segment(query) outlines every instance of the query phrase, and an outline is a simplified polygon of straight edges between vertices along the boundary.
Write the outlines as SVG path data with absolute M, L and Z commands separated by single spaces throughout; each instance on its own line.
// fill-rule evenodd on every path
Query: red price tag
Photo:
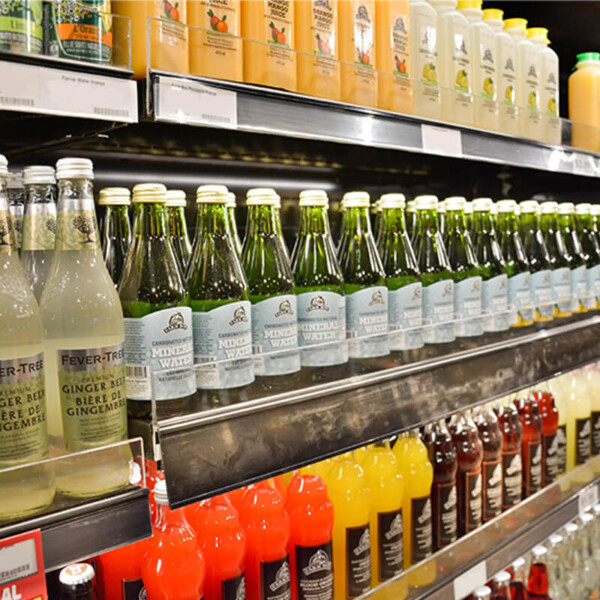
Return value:
M 0 600 L 48 600 L 44 567 L 41 534 L 40 529 L 0 540 Z

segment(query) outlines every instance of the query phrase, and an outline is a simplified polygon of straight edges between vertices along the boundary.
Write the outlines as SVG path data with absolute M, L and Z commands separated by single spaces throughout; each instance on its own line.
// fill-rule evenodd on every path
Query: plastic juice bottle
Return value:
M 370 447 L 361 463 L 367 477 L 372 499 L 370 520 L 371 540 L 371 584 L 373 588 L 381 583 L 398 575 L 403 569 L 404 564 L 403 551 L 403 523 L 402 508 L 404 489 L 404 483 L 395 454 L 387 443 L 377 443 Z
M 538 201 L 528 200 L 520 203 L 520 232 L 530 266 L 533 300 L 535 308 L 536 320 L 541 321 L 548 321 L 552 319 L 555 313 L 555 309 L 553 293 L 551 272 L 552 268 L 550 256 L 542 233 L 538 214 L 539 206 Z
M 587 295 L 586 309 L 594 309 L 600 307 L 600 241 L 593 227 L 591 213 L 591 205 L 588 203 L 580 203 L 575 206 L 575 212 L 576 230 L 584 252 L 588 257 L 586 273 L 587 289 Z
M 558 447 L 556 436 L 558 427 L 559 417 L 558 410 L 555 405 L 553 395 L 549 390 L 546 384 L 541 384 L 538 388 L 538 390 L 533 392 L 533 397 L 537 402 L 542 421 L 542 488 L 554 482 L 557 476 L 557 455 Z
M 414 202 L 418 213 L 417 227 L 413 243 L 417 256 L 417 262 L 421 275 L 423 299 L 423 321 L 425 328 L 424 336 L 426 343 L 442 343 L 454 341 L 455 337 L 455 329 L 453 320 L 454 312 L 454 288 L 453 275 L 444 244 L 438 229 L 436 209 L 438 200 L 436 196 L 428 195 L 417 197 Z
M 379 108 L 406 114 L 412 114 L 413 110 L 412 93 L 412 81 L 414 77 L 410 53 L 411 45 L 410 35 L 411 27 L 409 12 L 409 0 L 376 0 L 376 62 L 378 70 Z
M 503 11 L 496 9 L 484 9 L 483 14 L 483 21 L 489 25 L 494 33 L 496 41 L 496 77 L 497 99 L 499 106 L 499 117 L 498 130 L 504 133 L 517 136 L 519 132 L 516 102 L 516 87 L 517 83 L 516 74 L 516 53 L 515 42 L 512 36 L 504 31 Z
M 549 591 L 548 575 L 546 565 L 546 561 L 547 549 L 543 546 L 535 546 L 532 551 L 533 558 L 527 583 L 527 587 L 528 599 L 533 600 L 537 599 L 544 600 L 550 600 Z
M 572 122 L 571 143 L 576 147 L 596 152 L 600 150 L 600 52 L 586 52 L 577 55 L 577 61 L 575 68 L 568 81 L 569 118 Z
M 198 540 L 185 518 L 182 510 L 171 510 L 168 505 L 167 487 L 165 481 L 158 481 L 154 489 L 154 497 L 157 504 L 158 514 L 153 537 L 146 541 L 146 552 L 142 564 L 142 577 L 148 600 L 197 600 L 203 596 L 206 568 L 205 560 L 200 550 Z
M 469 23 L 469 28 L 471 59 L 471 84 L 475 102 L 474 109 L 474 125 L 480 128 L 497 131 L 499 126 L 498 95 L 497 83 L 498 79 L 497 67 L 498 63 L 496 37 L 494 32 L 487 22 L 483 20 L 482 0 L 459 0 L 458 9 L 467 19 Z
M 331 0 L 324 2 L 317 0 L 294 0 L 295 10 L 295 42 L 296 48 L 300 53 L 297 57 L 297 70 L 298 92 L 314 96 L 335 100 L 340 100 L 340 69 L 338 49 L 339 40 L 338 25 L 338 0 Z
M 245 587 L 247 600 L 272 600 L 276 598 L 291 600 L 291 586 L 288 550 L 290 535 L 290 519 L 284 508 L 284 501 L 280 493 L 265 481 L 252 485 L 245 493 L 240 513 L 241 523 L 246 533 L 247 547 L 245 563 Z
M 217 0 L 188 0 L 188 25 L 192 26 L 189 31 L 189 43 L 190 53 L 189 60 L 190 74 L 233 81 L 241 81 L 243 77 L 243 63 L 241 33 L 241 0 L 231 0 L 224 2 Z
M 415 115 L 437 120 L 441 119 L 441 94 L 438 77 L 437 28 L 437 13 L 430 3 L 424 0 L 409 0 L 410 46 L 410 54 L 411 76 L 413 87 L 413 111 Z
M 521 455 L 523 430 L 516 407 L 507 397 L 504 402 L 496 404 L 495 412 L 497 413 L 499 426 L 503 436 L 502 453 L 503 486 L 502 495 L 502 511 L 506 510 L 520 502 L 522 491 L 522 460 Z
M 441 86 L 442 104 L 442 117 L 445 121 L 469 126 L 473 125 L 473 107 L 471 69 L 471 51 L 470 46 L 469 23 L 465 16 L 457 10 L 458 0 L 429 0 L 438 13 L 437 32 L 437 46 L 439 81 Z
M 166 0 L 112 0 L 112 9 L 114 13 L 131 19 L 131 37 L 132 67 L 135 78 L 140 79 L 147 76 L 147 68 L 181 74 L 187 74 L 189 70 L 189 46 L 188 29 L 184 26 L 187 22 L 187 0 L 180 0 L 172 3 Z
M 512 36 L 515 42 L 516 58 L 516 71 L 517 75 L 516 86 L 516 102 L 519 113 L 519 129 L 522 134 L 533 139 L 541 139 L 540 122 L 540 97 L 541 63 L 537 50 L 533 43 L 527 39 L 527 20 L 519 18 L 512 18 L 504 21 L 505 25 L 505 31 Z
M 341 101 L 363 106 L 378 107 L 378 78 L 376 58 L 375 19 L 375 0 L 338 0 L 339 24 L 339 56 L 341 61 L 348 64 L 341 64 Z
M 523 477 L 522 492 L 522 498 L 525 499 L 541 489 L 542 477 L 542 439 L 543 425 L 538 406 L 534 399 L 530 396 L 517 400 L 516 403 L 523 431 L 522 446 Z
M 365 472 L 354 459 L 349 457 L 340 459 L 334 463 L 327 476 L 327 489 L 335 510 L 335 519 L 333 529 L 333 554 L 334 600 L 345 600 L 357 597 L 365 593 L 370 589 L 371 579 L 371 561 L 370 518 L 372 503 L 372 497 Z
M 571 376 L 568 374 L 552 379 L 548 384 L 549 390 L 553 395 L 558 412 L 558 426 L 556 435 L 557 445 L 557 477 L 567 472 L 567 432 L 568 410 L 567 394 L 568 390 L 563 386 L 561 381 Z
M 144 587 L 142 579 L 142 564 L 146 548 L 146 539 L 100 555 L 101 572 L 105 597 L 114 600 L 127 600 L 131 598 L 138 598 Z
M 456 320 L 455 329 L 457 337 L 471 337 L 483 334 L 482 305 L 482 281 L 479 265 L 469 233 L 466 229 L 464 214 L 466 199 L 462 197 L 449 197 L 445 201 L 447 228 L 446 245 L 449 261 L 453 272 L 454 288 L 454 316 Z
M 577 375 L 573 374 L 571 380 L 567 393 L 567 470 L 571 470 L 577 466 L 584 464 L 590 458 L 591 450 L 591 410 L 592 406 L 590 396 L 586 393 L 581 393 L 582 389 L 577 384 Z
M 422 318 L 422 287 L 419 271 L 413 249 L 404 226 L 404 215 L 405 199 L 403 194 L 385 194 L 380 198 L 382 231 L 379 241 L 378 248 L 385 272 L 388 290 L 390 342 L 391 350 L 396 351 L 423 347 Z
M 294 0 L 278 0 L 274 2 L 267 0 L 250 0 L 242 2 L 242 36 L 247 39 L 243 44 L 244 70 L 244 81 L 251 83 L 295 91 L 297 87 L 297 79 L 294 31 Z

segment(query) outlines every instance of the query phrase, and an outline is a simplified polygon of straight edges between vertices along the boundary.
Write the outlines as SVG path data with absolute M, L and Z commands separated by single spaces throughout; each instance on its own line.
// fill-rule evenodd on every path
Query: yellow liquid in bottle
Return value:
M 569 375 L 571 380 L 567 395 L 567 470 L 569 471 L 584 464 L 589 458 L 589 454 L 591 438 L 591 411 L 592 407 L 590 398 L 586 392 L 585 379 L 585 373 L 580 371 Z

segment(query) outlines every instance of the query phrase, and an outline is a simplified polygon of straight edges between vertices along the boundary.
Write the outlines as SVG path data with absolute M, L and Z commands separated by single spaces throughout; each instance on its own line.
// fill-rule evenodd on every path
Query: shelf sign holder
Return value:
M 598 503 L 599 499 L 599 494 L 598 483 L 594 483 L 580 491 L 578 495 L 578 505 L 579 513 L 581 514 L 587 511 L 594 505 Z
M 462 600 L 476 589 L 486 584 L 487 580 L 487 573 L 486 562 L 482 561 L 458 577 L 454 581 L 454 596 L 455 600 Z
M 435 154 L 439 154 L 452 157 L 463 157 L 461 131 L 459 130 L 436 126 L 421 124 L 422 147 L 425 152 Z

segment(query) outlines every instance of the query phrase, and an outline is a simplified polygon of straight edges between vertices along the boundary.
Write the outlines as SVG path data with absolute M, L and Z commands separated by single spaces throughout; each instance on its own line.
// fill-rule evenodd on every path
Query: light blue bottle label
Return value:
M 449 280 L 443 280 L 423 287 L 423 322 L 425 326 L 425 343 L 442 343 L 454 341 L 455 337 L 454 316 L 454 282 Z
M 552 271 L 552 282 L 554 301 L 556 305 L 561 313 L 569 314 L 572 310 L 571 299 L 571 273 L 570 269 L 566 267 L 562 267 Z
M 180 398 L 192 395 L 195 391 L 193 331 L 192 326 L 192 310 L 188 307 L 176 307 L 158 311 L 140 318 L 124 318 L 127 399 L 145 401 L 154 399 L 158 401 Z
M 374 286 L 352 293 L 346 297 L 347 327 L 347 334 L 350 358 L 370 358 L 384 356 L 390 353 L 390 347 L 388 331 L 388 289 L 384 286 Z
M 194 358 L 196 370 L 196 384 L 198 389 L 226 389 L 244 386 L 254 381 L 254 368 L 252 356 L 251 307 L 249 301 L 240 301 L 226 304 L 205 312 L 193 312 Z
M 600 264 L 587 269 L 588 304 L 587 308 L 594 309 L 600 300 Z
M 571 305 L 572 311 L 578 311 L 587 304 L 587 281 L 586 266 L 581 266 L 571 270 Z
M 298 341 L 301 348 L 301 365 L 308 367 L 322 367 L 342 364 L 348 361 L 348 352 L 346 339 L 346 316 L 345 297 L 339 294 L 327 291 L 301 293 L 297 297 L 298 319 Z
M 552 318 L 554 314 L 554 298 L 551 274 L 551 270 L 542 270 L 532 274 L 532 289 L 534 305 L 541 317 L 548 318 Z
M 297 300 L 295 295 L 281 295 L 261 301 L 252 305 L 252 333 L 254 362 L 256 375 L 268 376 L 283 375 L 298 372 L 301 367 L 298 346 Z
M 482 308 L 484 316 L 484 327 L 485 331 L 492 332 L 503 331 L 509 328 L 508 299 L 508 279 L 506 274 L 501 274 L 483 282 L 482 291 Z
M 419 348 L 424 345 L 422 322 L 422 285 L 419 281 L 395 290 L 389 290 L 389 314 L 390 346 L 392 350 L 397 351 Z
M 519 321 L 518 317 L 520 316 L 522 320 L 528 323 L 532 322 L 535 317 L 535 312 L 533 302 L 531 280 L 531 273 L 525 272 L 516 275 L 508 279 L 508 297 L 510 316 L 510 324 L 515 326 Z
M 471 337 L 483 334 L 482 303 L 482 277 L 473 277 L 454 283 L 454 317 L 456 320 L 455 330 L 458 337 Z

